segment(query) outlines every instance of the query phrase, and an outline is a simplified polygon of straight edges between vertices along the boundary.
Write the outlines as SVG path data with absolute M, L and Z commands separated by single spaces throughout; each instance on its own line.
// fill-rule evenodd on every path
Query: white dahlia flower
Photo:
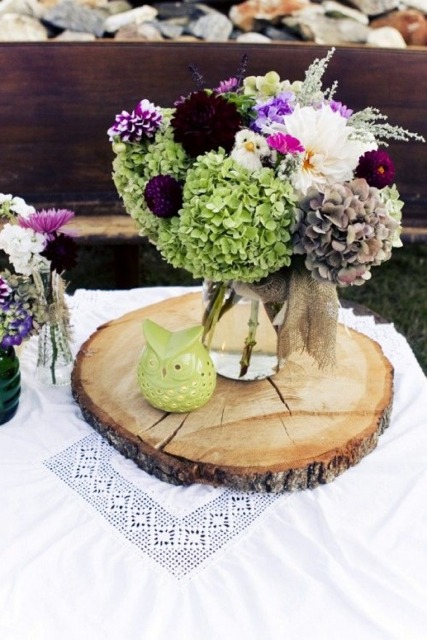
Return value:
M 292 179 L 294 188 L 305 195 L 310 187 L 321 188 L 326 185 L 341 183 L 353 179 L 353 173 L 358 164 L 360 156 L 367 151 L 377 149 L 377 145 L 373 137 L 371 142 L 363 142 L 349 138 L 355 130 L 348 124 L 348 120 L 325 104 L 319 110 L 312 107 L 301 107 L 297 105 L 293 113 L 285 116 L 283 123 L 272 123 L 267 130 L 281 131 L 293 136 L 299 140 L 305 150 L 302 156 L 302 162 Z

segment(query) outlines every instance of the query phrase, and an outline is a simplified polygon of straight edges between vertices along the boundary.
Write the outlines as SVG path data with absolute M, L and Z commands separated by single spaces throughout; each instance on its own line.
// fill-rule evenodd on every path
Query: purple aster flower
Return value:
M 110 141 L 113 141 L 116 136 L 120 137 L 123 142 L 138 142 L 144 138 L 151 138 L 160 126 L 163 118 L 160 108 L 155 106 L 154 104 L 146 99 L 142 99 L 132 112 L 123 111 L 117 115 L 114 124 L 107 131 Z
M 232 77 L 227 80 L 221 81 L 218 87 L 214 89 L 215 93 L 219 94 L 231 92 L 237 90 L 239 83 L 238 79 L 236 77 Z
M 290 92 L 286 92 L 270 99 L 264 103 L 256 105 L 254 108 L 257 114 L 256 118 L 252 124 L 252 128 L 257 131 L 262 131 L 263 125 L 268 125 L 274 122 L 283 123 L 284 116 L 291 114 L 293 111 L 293 105 L 294 95 Z
M 353 114 L 353 110 L 344 105 L 340 102 L 332 100 L 329 103 L 329 105 L 332 110 L 332 111 L 337 112 L 342 116 L 347 119 Z
M 154 215 L 163 218 L 169 218 L 177 214 L 182 205 L 182 186 L 175 178 L 169 175 L 159 175 L 152 178 L 148 181 L 144 191 L 144 195 L 147 206 Z
M 393 163 L 388 153 L 382 150 L 375 150 L 367 152 L 359 158 L 359 163 L 355 172 L 355 177 L 364 178 L 370 186 L 381 189 L 393 183 L 395 175 L 395 171 Z
M 21 227 L 33 229 L 35 231 L 46 235 L 49 239 L 53 239 L 55 232 L 67 233 L 64 227 L 75 215 L 73 211 L 65 209 L 49 209 L 35 212 L 25 218 L 21 216 L 18 217 L 18 222 Z
M 269 136 L 266 140 L 270 148 L 274 149 L 283 155 L 288 154 L 294 154 L 302 152 L 305 150 L 298 139 L 290 135 L 279 132 Z
M 0 277 L 0 305 L 3 305 L 7 299 L 8 299 L 11 292 L 11 289 L 8 284 L 4 279 Z

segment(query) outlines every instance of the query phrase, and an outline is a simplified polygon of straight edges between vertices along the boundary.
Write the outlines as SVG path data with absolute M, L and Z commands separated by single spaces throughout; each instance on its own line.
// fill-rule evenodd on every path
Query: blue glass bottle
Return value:
M 8 422 L 15 414 L 18 407 L 21 389 L 20 382 L 20 369 L 19 360 L 15 352 L 14 348 L 11 346 L 4 349 L 0 347 L 0 425 Z

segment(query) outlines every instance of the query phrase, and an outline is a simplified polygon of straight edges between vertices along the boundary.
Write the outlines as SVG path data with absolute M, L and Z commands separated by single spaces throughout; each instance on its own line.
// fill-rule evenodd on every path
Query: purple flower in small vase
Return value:
M 36 211 L 25 218 L 21 216 L 18 217 L 19 226 L 23 228 L 28 228 L 47 236 L 48 240 L 52 240 L 54 238 L 54 234 L 59 232 L 67 234 L 65 227 L 75 215 L 73 211 L 65 209 L 49 209 L 47 210 Z
M 3 305 L 7 299 L 8 299 L 11 292 L 11 289 L 8 284 L 4 279 L 0 277 L 0 305 Z

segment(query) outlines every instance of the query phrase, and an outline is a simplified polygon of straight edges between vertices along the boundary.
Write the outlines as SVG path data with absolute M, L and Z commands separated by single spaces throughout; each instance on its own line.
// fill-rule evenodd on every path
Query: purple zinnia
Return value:
M 174 117 L 171 122 L 174 132 L 175 141 L 181 143 L 187 153 L 193 158 L 212 150 L 216 150 L 221 147 L 227 152 L 231 151 L 234 143 L 234 138 L 242 123 L 241 118 L 235 105 L 228 102 L 222 95 L 209 94 L 204 91 L 198 91 L 191 94 L 184 102 L 177 105 Z
M 270 99 L 264 103 L 256 105 L 254 109 L 258 115 L 252 124 L 252 128 L 257 131 L 262 131 L 263 125 L 268 125 L 274 122 L 283 123 L 284 116 L 291 114 L 293 111 L 293 105 L 294 95 L 290 92 L 286 92 Z
M 367 152 L 359 158 L 359 163 L 355 171 L 355 177 L 364 178 L 370 186 L 381 189 L 392 184 L 395 176 L 395 172 L 393 163 L 387 152 L 380 150 L 373 150 Z
M 26 217 L 19 216 L 18 221 L 19 225 L 24 228 L 29 228 L 35 231 L 46 235 L 49 240 L 53 239 L 55 232 L 59 232 L 66 233 L 66 230 L 62 228 L 73 218 L 75 214 L 73 211 L 65 209 L 49 209 L 35 212 Z
M 270 148 L 274 149 L 280 153 L 284 155 L 289 153 L 294 154 L 302 152 L 305 150 L 298 139 L 288 134 L 279 132 L 274 134 L 267 137 L 266 140 Z
M 163 218 L 169 218 L 177 214 L 182 205 L 182 186 L 175 178 L 169 175 L 159 175 L 152 178 L 148 181 L 144 191 L 144 195 L 147 206 L 154 215 Z
M 132 112 L 123 111 L 117 115 L 114 124 L 107 131 L 110 141 L 114 141 L 115 136 L 119 136 L 123 142 L 139 142 L 143 137 L 151 138 L 160 126 L 163 118 L 160 108 L 156 106 L 147 99 L 142 99 Z

